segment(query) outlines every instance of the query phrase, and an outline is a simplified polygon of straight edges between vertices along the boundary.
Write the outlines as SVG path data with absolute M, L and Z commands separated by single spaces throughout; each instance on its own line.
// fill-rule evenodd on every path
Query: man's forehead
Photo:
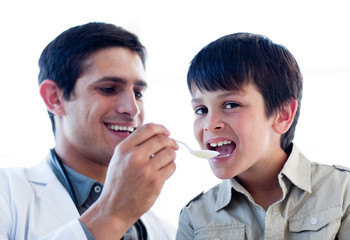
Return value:
M 126 52 L 136 57 L 142 66 L 142 67 L 145 72 L 145 66 L 140 55 L 135 51 L 131 50 L 130 49 L 118 46 L 111 46 L 109 47 L 101 48 L 94 51 L 86 55 L 83 60 L 81 64 L 81 68 L 82 72 L 83 72 L 94 66 L 95 62 L 95 58 L 100 55 L 103 54 L 103 58 L 107 58 L 105 56 L 111 53 L 115 54 L 120 55 L 119 59 L 123 59 L 123 54 L 124 56 Z

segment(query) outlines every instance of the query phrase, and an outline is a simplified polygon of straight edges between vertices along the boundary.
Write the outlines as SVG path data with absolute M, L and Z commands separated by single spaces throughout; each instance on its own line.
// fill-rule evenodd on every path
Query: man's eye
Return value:
M 199 107 L 195 109 L 195 114 L 198 115 L 202 115 L 208 113 L 208 109 L 204 107 Z
M 116 90 L 114 87 L 103 87 L 99 88 L 99 91 L 103 93 L 104 94 L 109 94 L 107 95 L 112 94 L 113 94 L 117 91 Z
M 143 98 L 143 93 L 141 92 L 135 92 L 135 97 L 136 99 L 140 99 Z
M 235 108 L 240 107 L 240 105 L 236 103 L 232 102 L 228 102 L 230 103 L 226 103 L 224 106 L 225 109 L 231 109 Z

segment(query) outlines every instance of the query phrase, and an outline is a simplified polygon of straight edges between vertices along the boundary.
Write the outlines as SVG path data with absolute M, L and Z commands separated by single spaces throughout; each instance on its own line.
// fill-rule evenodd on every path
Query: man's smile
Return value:
M 127 132 L 132 133 L 135 129 L 134 127 L 126 126 L 122 126 L 114 124 L 107 124 L 107 127 L 112 130 L 115 131 Z

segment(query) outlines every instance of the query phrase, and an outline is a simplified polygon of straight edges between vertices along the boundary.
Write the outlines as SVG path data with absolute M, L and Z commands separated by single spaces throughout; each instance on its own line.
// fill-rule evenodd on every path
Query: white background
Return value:
M 185 141 L 194 147 L 197 146 L 192 133 L 193 114 L 190 105 L 190 99 L 185 82 L 188 65 L 193 56 L 205 45 L 223 35 L 243 31 L 263 34 L 284 45 L 292 52 L 298 61 L 304 76 L 304 92 L 301 115 L 296 134 L 295 142 L 311 160 L 329 164 L 338 164 L 350 166 L 348 151 L 350 128 L 349 92 L 350 88 L 350 17 L 348 3 L 344 1 L 281 1 L 208 1 L 204 0 L 170 1 L 148 1 L 118 0 L 110 1 L 68 0 L 52 1 L 48 0 L 32 1 L 18 0 L 0 2 L 0 64 L 1 68 L 0 107 L 1 114 L 0 125 L 0 167 L 29 166 L 38 163 L 54 145 L 50 122 L 43 103 L 39 97 L 37 82 L 38 67 L 37 61 L 42 50 L 50 41 L 63 31 L 70 27 L 92 21 L 103 21 L 120 25 L 138 34 L 148 51 L 147 73 L 150 87 L 146 99 L 147 121 L 164 124 L 172 132 L 172 136 Z M 205 160 L 197 159 L 189 155 L 182 147 L 178 152 L 176 173 L 167 182 L 160 197 L 153 208 L 160 215 L 176 225 L 180 209 L 194 196 L 219 182 L 212 174 Z

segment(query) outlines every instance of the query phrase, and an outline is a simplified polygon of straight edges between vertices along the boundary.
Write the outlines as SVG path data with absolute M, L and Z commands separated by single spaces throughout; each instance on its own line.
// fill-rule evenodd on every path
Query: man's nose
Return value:
M 128 91 L 125 91 L 118 99 L 116 110 L 118 113 L 127 115 L 131 117 L 137 116 L 140 112 L 140 108 L 139 106 L 133 90 L 131 91 L 132 90 Z

